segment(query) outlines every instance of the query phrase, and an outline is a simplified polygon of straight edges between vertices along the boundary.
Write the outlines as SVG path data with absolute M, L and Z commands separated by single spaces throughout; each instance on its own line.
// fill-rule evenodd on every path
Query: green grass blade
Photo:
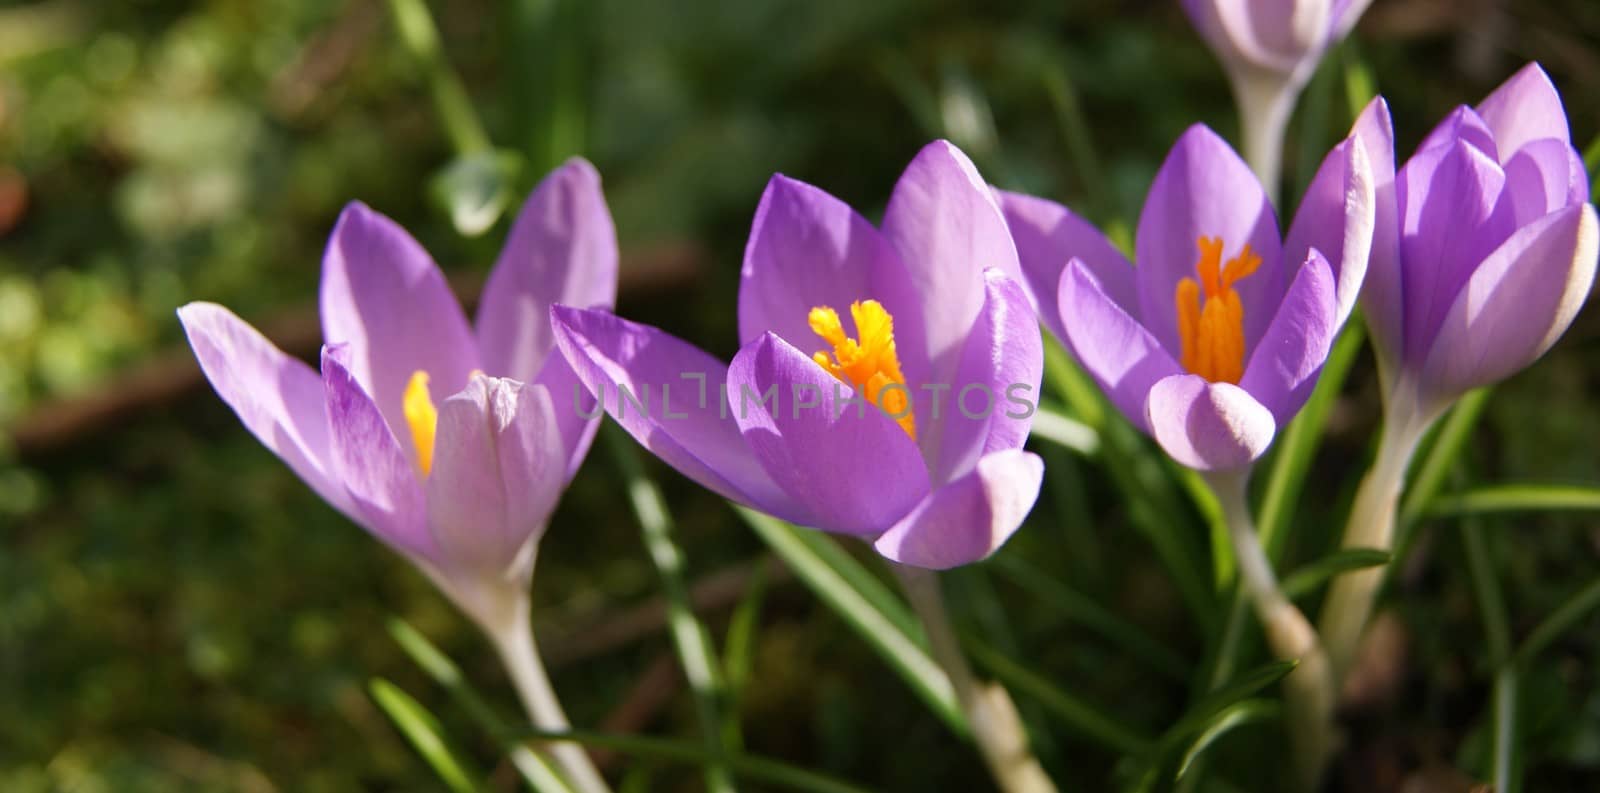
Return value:
M 1456 516 L 1508 512 L 1587 511 L 1600 510 L 1600 488 L 1560 485 L 1520 484 L 1491 486 L 1467 490 L 1457 494 L 1437 498 L 1425 508 L 1424 514 L 1428 517 Z
M 1446 477 L 1454 467 L 1483 414 L 1491 393 L 1490 388 L 1481 388 L 1470 392 L 1457 401 L 1436 432 L 1427 440 L 1398 509 L 1395 541 L 1393 547 L 1395 560 L 1405 559 L 1415 538 L 1416 530 L 1429 505 L 1439 493 Z M 1390 564 L 1387 575 L 1392 576 L 1400 565 Z
M 411 696 L 385 679 L 375 678 L 369 681 L 369 694 L 449 790 L 455 793 L 476 793 L 478 788 L 449 748 L 441 733 L 440 726 L 436 718 Z
M 393 639 L 418 667 L 451 695 L 459 707 L 485 731 L 496 738 L 525 782 L 538 793 L 571 793 L 571 788 L 548 758 L 521 743 L 504 739 L 506 724 L 461 674 L 459 668 L 421 633 L 400 618 L 390 618 L 386 627 Z
M 1180 682 L 1185 679 L 1189 665 L 1179 654 L 1151 636 L 1147 632 L 1102 606 L 1094 599 L 1075 590 L 1015 555 L 1001 554 L 991 563 L 1000 573 L 1044 604 L 1053 608 L 1069 620 L 1079 623 L 1101 635 L 1157 671 Z
M 1522 669 L 1530 668 L 1532 661 L 1546 650 L 1552 643 L 1600 605 L 1600 579 L 1596 579 L 1562 604 L 1559 608 L 1543 621 L 1525 638 L 1513 657 L 1513 664 Z
M 699 744 L 662 738 L 578 730 L 559 732 L 523 729 L 516 734 L 525 740 L 570 741 L 644 758 L 700 765 L 716 760 Z M 871 793 L 870 789 L 812 771 L 783 763 L 773 759 L 740 753 L 732 753 L 722 758 L 738 777 L 806 793 Z
M 1197 759 L 1213 744 L 1233 729 L 1253 723 L 1278 718 L 1282 709 L 1277 702 L 1266 700 L 1245 700 L 1226 707 L 1207 720 L 1197 737 L 1186 749 L 1175 772 L 1174 780 L 1180 780 L 1186 775 Z
M 736 606 L 730 618 L 724 642 L 723 661 L 728 689 L 732 698 L 737 701 L 749 680 L 754 661 L 754 653 L 762 609 L 767 591 L 769 571 L 768 561 L 764 558 L 757 563 L 744 595 Z M 735 717 L 738 708 L 729 708 L 729 718 Z
M 1216 713 L 1229 706 L 1254 696 L 1262 690 L 1276 683 L 1289 674 L 1297 664 L 1294 660 L 1269 663 L 1246 672 L 1234 681 L 1203 696 L 1162 737 L 1163 744 L 1172 745 L 1198 733 Z
M 1358 569 L 1385 565 L 1394 557 L 1390 552 L 1371 548 L 1353 548 L 1336 551 L 1293 572 L 1283 578 L 1282 589 L 1287 597 L 1294 599 L 1310 594 L 1328 580 L 1343 573 Z
M 963 643 L 973 659 L 1012 692 L 1032 699 L 1061 720 L 1063 724 L 1109 748 L 1133 756 L 1147 755 L 1155 745 L 1131 727 L 1124 725 L 1114 716 L 1058 687 L 1045 678 L 1025 668 L 1007 656 L 970 637 L 963 637 Z
M 1345 95 L 1349 117 L 1353 122 L 1377 94 L 1376 81 L 1369 65 L 1359 52 L 1356 43 L 1353 39 L 1345 42 L 1341 49 Z
M 1046 407 L 1040 406 L 1035 413 L 1031 430 L 1033 436 L 1052 442 L 1086 457 L 1093 457 L 1100 449 L 1099 436 L 1093 427 Z
M 606 422 L 602 429 L 608 446 L 620 470 L 649 555 L 660 577 L 665 598 L 669 629 L 683 669 L 694 695 L 697 715 L 708 754 L 714 759 L 742 745 L 736 723 L 726 718 L 728 699 L 722 664 L 718 659 L 709 633 L 694 613 L 687 585 L 683 578 L 684 553 L 673 536 L 674 529 L 672 519 L 658 490 L 644 472 L 631 438 L 611 422 Z M 734 789 L 727 771 L 720 763 L 713 762 L 705 766 L 707 789 L 713 793 L 731 793 Z
M 429 82 L 433 104 L 458 155 L 490 150 L 493 146 L 475 112 L 460 79 L 450 67 L 443 54 L 437 26 L 424 0 L 389 0 L 391 12 L 401 42 L 421 65 Z
M 1335 343 L 1316 386 L 1306 404 L 1276 443 L 1258 515 L 1258 534 L 1271 559 L 1277 559 L 1281 554 L 1294 508 L 1299 500 L 1311 462 L 1320 446 L 1329 413 L 1354 363 L 1359 356 L 1365 339 L 1364 324 L 1351 320 Z
M 809 532 L 753 510 L 735 504 L 735 510 L 791 569 L 802 582 L 849 625 L 885 661 L 901 676 L 926 705 L 954 731 L 964 737 L 971 734 L 948 677 L 934 662 L 914 634 L 907 631 L 822 556 L 806 538 Z

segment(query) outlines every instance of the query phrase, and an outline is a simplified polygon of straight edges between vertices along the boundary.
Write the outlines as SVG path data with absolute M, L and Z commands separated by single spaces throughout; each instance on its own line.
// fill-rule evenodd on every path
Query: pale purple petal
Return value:
M 1413 157 L 1397 176 L 1397 196 L 1401 213 L 1401 253 L 1403 269 L 1405 360 L 1419 364 L 1430 347 L 1436 330 L 1472 269 L 1510 233 L 1510 218 L 1493 214 L 1505 177 L 1499 165 L 1475 147 L 1460 141 L 1452 145 L 1431 148 Z
M 320 301 L 325 342 L 346 345 L 350 372 L 371 397 L 391 426 L 404 427 L 403 394 L 414 372 L 427 372 L 433 394 L 450 394 L 463 388 L 471 371 L 481 368 L 476 347 L 461 307 L 432 259 L 408 233 L 394 222 L 358 202 L 346 207 L 333 231 L 324 256 Z M 412 454 L 412 438 L 401 432 L 401 447 Z
M 855 392 L 775 334 L 769 333 L 739 351 L 728 369 L 729 401 L 744 438 L 767 473 L 815 516 L 809 526 L 831 532 L 876 536 L 891 526 L 929 493 L 929 477 L 918 447 L 893 419 L 855 396 Z
M 1234 470 L 1247 466 L 1263 454 L 1272 441 L 1276 426 L 1271 412 L 1238 386 L 1224 382 L 1212 383 L 1197 375 L 1181 374 L 1162 379 L 1149 392 L 1147 418 L 1152 436 L 1173 459 L 1184 466 L 1201 471 Z
M 1257 401 L 1270 410 L 1278 426 L 1284 425 L 1296 415 L 1310 395 L 1337 334 L 1340 320 L 1337 285 L 1327 260 L 1313 248 L 1288 291 L 1272 322 L 1252 352 L 1239 385 Z
M 1244 308 L 1245 337 L 1248 345 L 1262 334 L 1284 289 L 1281 243 L 1274 210 L 1251 170 L 1224 140 L 1201 124 L 1186 131 L 1167 157 L 1148 194 L 1139 221 L 1136 243 L 1136 274 L 1141 308 L 1138 315 L 1142 323 L 1174 356 L 1181 347 L 1177 329 L 1175 291 L 1182 278 L 1194 278 L 1199 257 L 1198 240 L 1204 236 L 1222 239 L 1225 260 L 1235 257 L 1247 243 L 1263 261 L 1256 272 L 1234 284 Z
M 1492 131 L 1504 160 L 1532 141 L 1553 138 L 1571 144 L 1567 117 L 1559 94 L 1543 69 L 1536 62 L 1528 64 L 1491 93 L 1476 109 Z
M 1334 0 L 1331 11 L 1334 21 L 1334 33 L 1331 41 L 1335 43 L 1343 40 L 1355 26 L 1373 0 Z
M 1320 251 L 1332 266 L 1337 286 L 1338 307 L 1335 326 L 1342 326 L 1354 307 L 1368 268 L 1376 223 L 1377 201 L 1376 183 L 1366 148 L 1359 139 L 1352 137 L 1338 144 L 1325 158 L 1307 190 L 1288 233 L 1283 254 L 1285 263 L 1305 261 L 1312 250 Z
M 1137 286 L 1132 263 L 1090 223 L 1056 202 L 1019 193 L 995 190 L 1017 249 L 1026 287 L 1043 323 L 1059 339 L 1065 339 L 1065 330 L 1057 299 L 1061 277 L 1070 259 L 1077 258 L 1093 271 L 1103 290 L 1126 311 L 1137 314 L 1138 309 Z
M 562 354 L 554 351 L 547 359 L 535 383 L 545 388 L 558 408 L 555 417 L 564 446 L 565 480 L 570 481 L 582 464 L 599 427 L 601 411 L 598 402 Z
M 350 352 L 346 346 L 324 346 L 321 358 L 329 421 L 332 471 L 345 487 L 359 523 L 390 546 L 415 557 L 437 560 L 437 547 L 428 528 L 426 503 L 417 468 L 368 394 L 364 390 L 346 364 Z
M 554 345 L 548 312 L 553 304 L 610 309 L 614 304 L 617 286 L 618 256 L 616 233 L 601 188 L 600 176 L 587 161 L 575 157 L 546 176 L 524 202 L 496 263 L 487 280 L 478 311 L 475 333 L 485 373 L 532 383 L 544 367 Z
M 1478 150 L 1492 160 L 1499 161 L 1511 152 L 1500 147 L 1488 125 L 1473 109 L 1463 105 L 1456 108 L 1435 126 L 1419 146 L 1412 159 L 1432 149 L 1452 146 L 1462 141 Z
M 497 573 L 510 569 L 531 539 L 542 533 L 562 491 L 566 461 L 551 395 L 543 387 L 476 374 L 465 389 L 439 404 L 435 454 L 426 486 L 429 521 L 443 560 L 452 568 Z
M 1183 372 L 1178 361 L 1138 322 L 1109 297 L 1086 265 L 1074 259 L 1063 274 L 1058 295 L 1062 316 L 1067 318 L 1065 342 L 1079 362 L 1099 384 L 1116 407 L 1136 426 L 1147 430 L 1145 405 L 1150 388 L 1159 380 Z
M 906 302 L 915 302 L 926 325 L 925 337 L 915 346 L 909 336 L 900 349 L 911 359 L 930 362 L 925 381 L 946 382 L 955 370 L 960 349 L 983 303 L 982 274 L 986 268 L 998 268 L 1017 281 L 1023 281 L 1016 250 L 994 195 L 968 158 L 952 144 L 941 140 L 926 145 L 908 166 L 897 183 L 885 211 L 882 232 L 906 268 L 909 280 L 902 287 Z
M 197 302 L 183 306 L 177 313 L 203 373 L 224 402 L 233 409 L 247 429 L 326 501 L 346 515 L 353 515 L 353 505 L 331 469 L 326 397 L 321 377 L 303 362 L 284 354 L 260 333 L 221 305 Z
M 1496 212 L 1510 212 L 1512 225 L 1519 227 L 1564 207 L 1588 202 L 1589 186 L 1583 161 L 1571 145 L 1559 140 L 1547 138 L 1533 141 L 1519 149 L 1505 164 L 1505 183 Z
M 1042 480 L 1043 464 L 1038 456 L 1016 448 L 984 456 L 963 476 L 933 492 L 875 542 L 877 551 L 894 562 L 932 569 L 947 569 L 982 560 L 995 552 L 1018 529 L 1036 501 Z
M 558 348 L 591 394 L 602 400 L 606 412 L 650 451 L 688 477 L 720 495 L 796 523 L 810 521 L 810 513 L 796 504 L 763 470 L 745 443 L 726 400 L 727 366 L 693 346 L 655 328 L 621 319 L 607 312 L 556 306 L 551 312 Z M 551 394 L 558 411 L 578 410 L 584 403 L 583 393 Z
M 1359 300 L 1379 358 L 1380 370 L 1387 369 L 1390 359 L 1396 359 L 1403 346 L 1404 308 L 1398 206 L 1395 178 L 1394 136 L 1391 117 L 1385 100 L 1378 96 L 1367 105 L 1353 127 L 1352 138 L 1365 150 L 1374 181 L 1375 215 L 1370 258 L 1361 289 Z
M 1568 327 L 1591 289 L 1600 252 L 1600 238 L 1594 206 L 1582 204 L 1559 210 L 1520 229 L 1474 271 L 1444 319 L 1422 369 L 1420 381 L 1431 397 L 1450 399 L 1472 388 L 1496 382 L 1525 368 L 1545 352 Z
M 937 461 L 933 468 L 933 481 L 939 486 L 968 472 L 979 458 L 998 451 L 1021 448 L 1028 435 L 1039 396 L 1043 367 L 1043 345 L 1038 322 L 1021 287 L 996 269 L 985 271 L 985 303 L 965 346 L 955 379 L 941 399 L 941 414 L 937 420 L 918 424 L 918 442 L 927 456 Z

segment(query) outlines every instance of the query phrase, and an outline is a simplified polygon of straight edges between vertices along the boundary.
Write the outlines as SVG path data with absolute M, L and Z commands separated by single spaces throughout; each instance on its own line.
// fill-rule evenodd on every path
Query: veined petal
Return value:
M 703 351 L 655 328 L 621 319 L 607 312 L 556 306 L 550 310 L 559 350 L 591 394 L 600 400 L 612 418 L 650 451 L 688 477 L 720 495 L 799 524 L 811 520 L 811 514 L 799 506 L 765 472 L 746 445 L 726 399 L 727 367 Z M 552 394 L 559 411 L 578 410 L 582 394 Z
M 1472 388 L 1499 381 L 1523 369 L 1549 349 L 1571 323 L 1593 285 L 1600 248 L 1600 230 L 1594 207 L 1586 203 L 1561 209 L 1518 230 L 1473 272 L 1442 322 L 1423 366 L 1419 385 L 1428 397 L 1451 399 Z
M 1498 164 L 1477 148 L 1459 140 L 1453 145 L 1434 147 L 1413 157 L 1397 176 L 1397 196 L 1401 213 L 1401 251 L 1403 270 L 1405 360 L 1419 364 L 1431 346 L 1434 334 L 1462 285 L 1485 255 L 1501 243 L 1510 232 L 1510 217 L 1493 213 L 1506 177 Z
M 1232 257 L 1247 243 L 1263 262 L 1256 272 L 1234 285 L 1244 308 L 1244 327 L 1247 346 L 1253 344 L 1266 327 L 1284 289 L 1282 250 L 1275 213 L 1254 174 L 1226 142 L 1201 124 L 1190 127 L 1172 149 L 1158 173 L 1142 208 L 1136 239 L 1136 272 L 1141 308 L 1138 315 L 1142 323 L 1173 356 L 1181 349 L 1173 297 L 1180 280 L 1193 277 L 1198 256 L 1197 240 L 1203 236 L 1222 239 L 1225 257 Z
M 1018 252 L 1025 286 L 1041 320 L 1059 340 L 1066 336 L 1057 298 L 1062 275 L 1070 258 L 1078 258 L 1092 271 L 1101 287 L 1111 299 L 1130 313 L 1138 313 L 1137 285 L 1132 263 L 1090 223 L 1056 202 L 1019 193 L 995 190 Z
M 754 455 L 769 476 L 815 517 L 809 526 L 827 531 L 872 536 L 883 533 L 930 492 L 929 476 L 918 447 L 898 424 L 875 407 L 856 397 L 854 391 L 776 335 L 769 333 L 743 348 L 728 368 L 729 398 L 733 415 Z
M 1147 413 L 1152 436 L 1175 461 L 1189 468 L 1204 471 L 1241 469 L 1258 459 L 1271 444 L 1276 426 L 1271 412 L 1240 387 L 1225 382 L 1213 383 L 1193 374 L 1181 374 L 1162 379 L 1150 390 Z
M 356 201 L 345 208 L 331 236 L 324 256 L 320 300 L 324 339 L 330 344 L 345 344 L 349 370 L 392 427 L 404 427 L 403 394 L 414 372 L 426 371 L 435 393 L 453 393 L 464 386 L 471 371 L 481 368 L 476 346 L 461 308 L 437 266 L 417 242 L 394 222 Z M 413 439 L 401 432 L 399 442 L 409 455 L 413 453 Z
M 364 391 L 347 364 L 351 352 L 346 346 L 324 346 L 321 361 L 330 430 L 332 471 L 344 486 L 355 510 L 357 521 L 381 540 L 404 553 L 427 560 L 438 561 L 437 547 L 427 525 L 427 508 L 418 473 L 371 397 Z
M 464 390 L 446 399 L 439 407 L 436 449 L 432 471 L 426 483 L 428 518 L 442 558 L 455 568 L 503 574 L 515 564 L 528 542 L 542 533 L 560 495 L 565 479 L 565 450 L 550 393 L 542 387 L 505 379 L 475 375 Z
M 1312 249 L 1287 293 L 1271 324 L 1252 353 L 1239 386 L 1270 410 L 1277 426 L 1285 425 L 1296 415 L 1309 397 L 1336 337 L 1341 319 L 1337 285 L 1329 264 L 1319 251 Z
M 947 569 L 983 560 L 1000 548 L 1019 527 L 1035 503 L 1042 482 L 1043 464 L 1038 456 L 1015 448 L 983 456 L 961 477 L 937 489 L 881 536 L 874 544 L 879 553 L 896 562 L 931 569 Z
M 1367 149 L 1358 138 L 1352 136 L 1339 144 L 1326 156 L 1307 190 L 1288 233 L 1284 251 L 1285 262 L 1305 262 L 1313 250 L 1320 251 L 1332 267 L 1337 287 L 1338 308 L 1335 326 L 1341 326 L 1354 308 L 1370 262 L 1377 215 L 1377 188 L 1373 170 L 1368 160 Z
M 1038 402 L 1043 369 L 1043 348 L 1038 321 L 1021 287 L 996 268 L 985 271 L 985 303 L 966 342 L 956 377 L 941 400 L 941 413 L 937 419 L 919 423 L 918 443 L 935 462 L 932 481 L 940 485 L 966 473 L 981 457 L 1004 450 L 1020 448 L 1026 440 Z
M 1531 141 L 1552 138 L 1571 144 L 1568 122 L 1560 96 L 1550 79 L 1537 62 L 1528 64 L 1501 85 L 1479 104 L 1477 111 L 1492 131 L 1500 150 L 1502 162 Z
M 589 162 L 575 157 L 547 175 L 525 201 L 485 285 L 474 331 L 482 357 L 482 367 L 487 373 L 531 383 L 539 376 L 554 346 L 548 311 L 553 304 L 610 309 L 614 304 L 617 286 L 618 258 L 616 232 L 601 189 L 600 176 Z
M 1114 404 L 1134 424 L 1147 432 L 1146 403 L 1151 387 L 1160 380 L 1183 372 L 1177 361 L 1150 332 L 1110 298 L 1086 265 L 1074 259 L 1063 274 L 1059 288 L 1058 299 L 1066 330 L 1065 341 L 1077 359 L 1098 383 Z
M 354 506 L 332 469 L 325 390 L 320 375 L 304 363 L 283 353 L 251 326 L 220 305 L 196 302 L 185 305 L 177 313 L 204 375 L 225 403 L 233 409 L 247 429 L 328 503 L 355 520 Z
M 599 426 L 601 409 L 598 402 L 563 355 L 557 352 L 548 356 L 534 384 L 544 388 L 558 407 L 555 418 L 564 448 L 565 461 L 565 481 L 569 482 L 581 466 L 592 443 Z
M 927 323 L 920 351 L 907 344 L 900 346 L 913 360 L 927 360 L 930 365 L 925 381 L 950 382 L 965 338 L 983 303 L 982 271 L 993 266 L 1021 283 L 1022 277 L 1014 243 L 991 190 L 967 157 L 951 143 L 941 140 L 926 145 L 907 167 L 897 183 L 885 211 L 882 232 L 907 269 L 906 299 L 919 305 L 918 315 Z

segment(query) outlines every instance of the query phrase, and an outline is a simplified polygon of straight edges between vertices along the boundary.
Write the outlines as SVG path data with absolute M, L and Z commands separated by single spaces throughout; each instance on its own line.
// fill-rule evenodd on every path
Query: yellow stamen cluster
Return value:
M 836 310 L 827 306 L 813 307 L 808 314 L 809 327 L 832 347 L 832 351 L 817 351 L 812 358 L 836 378 L 852 386 L 895 419 L 906 433 L 915 440 L 916 428 L 909 401 L 909 392 L 898 360 L 893 332 L 893 317 L 876 300 L 854 301 L 850 308 L 858 339 L 847 337 Z
M 417 455 L 417 463 L 423 477 L 431 474 L 438 414 L 428 389 L 429 375 L 420 369 L 411 375 L 403 395 L 403 413 L 411 432 Z
M 1232 288 L 1235 283 L 1253 273 L 1262 262 L 1247 243 L 1237 256 L 1222 264 L 1223 241 L 1214 237 L 1201 237 L 1196 241 L 1201 255 L 1195 267 L 1200 280 L 1184 277 L 1177 286 L 1175 299 L 1181 350 L 1180 362 L 1186 370 L 1213 382 L 1238 383 L 1242 377 L 1245 359 L 1244 313 L 1238 292 Z

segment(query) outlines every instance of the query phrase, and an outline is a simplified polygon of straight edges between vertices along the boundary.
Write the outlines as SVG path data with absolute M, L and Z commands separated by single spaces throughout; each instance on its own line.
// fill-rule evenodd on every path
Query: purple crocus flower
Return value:
M 1376 166 L 1380 206 L 1369 277 L 1362 299 L 1393 410 L 1407 410 L 1425 422 L 1470 389 L 1498 381 L 1532 364 L 1567 329 L 1588 293 L 1596 273 L 1598 228 L 1582 160 L 1572 145 L 1562 101 L 1543 69 L 1530 63 L 1474 108 L 1460 106 L 1439 124 L 1398 172 Z
M 1016 250 L 994 197 L 964 153 L 943 140 L 926 146 L 900 176 L 879 229 L 823 190 L 779 175 L 770 180 L 755 217 L 743 264 L 738 313 L 742 348 L 729 365 L 664 332 L 599 311 L 558 307 L 551 312 L 561 351 L 608 412 L 644 446 L 686 475 L 720 495 L 801 525 L 870 539 L 888 559 L 924 568 L 947 568 L 986 558 L 1006 540 L 1030 510 L 1041 484 L 1042 462 L 1021 448 L 1029 430 L 1042 369 L 1041 333 L 1021 283 Z
M 320 373 L 274 347 L 264 336 L 221 305 L 191 302 L 177 312 L 205 375 L 250 431 L 327 502 L 424 570 L 474 618 L 499 628 L 531 576 L 534 547 L 558 498 L 588 449 L 597 423 L 563 408 L 576 378 L 554 347 L 546 313 L 554 302 L 610 306 L 614 301 L 617 267 L 615 234 L 596 171 L 587 162 L 574 159 L 548 176 L 528 199 L 486 284 L 475 327 L 468 322 L 438 267 L 420 245 L 396 223 L 357 202 L 344 209 L 324 254 L 320 302 L 324 336 Z
M 1291 73 L 1304 70 L 1308 62 L 1313 66 L 1327 48 L 1343 39 L 1359 19 L 1372 0 L 1182 0 L 1182 6 L 1198 31 L 1217 55 L 1232 68 L 1241 66 L 1282 73 Z
M 1136 232 L 1137 268 L 1090 225 L 1058 204 L 1004 191 L 1000 197 L 1044 322 L 1064 342 L 1129 421 L 1151 435 L 1178 463 L 1207 472 L 1243 469 L 1265 452 L 1277 429 L 1291 419 L 1306 401 L 1339 327 L 1348 316 L 1361 286 L 1373 229 L 1375 192 L 1361 128 L 1383 114 L 1376 103 L 1358 125 L 1358 132 L 1327 155 L 1284 241 L 1280 238 L 1276 214 L 1257 180 L 1228 144 L 1204 126 L 1191 127 L 1174 146 L 1149 190 Z

